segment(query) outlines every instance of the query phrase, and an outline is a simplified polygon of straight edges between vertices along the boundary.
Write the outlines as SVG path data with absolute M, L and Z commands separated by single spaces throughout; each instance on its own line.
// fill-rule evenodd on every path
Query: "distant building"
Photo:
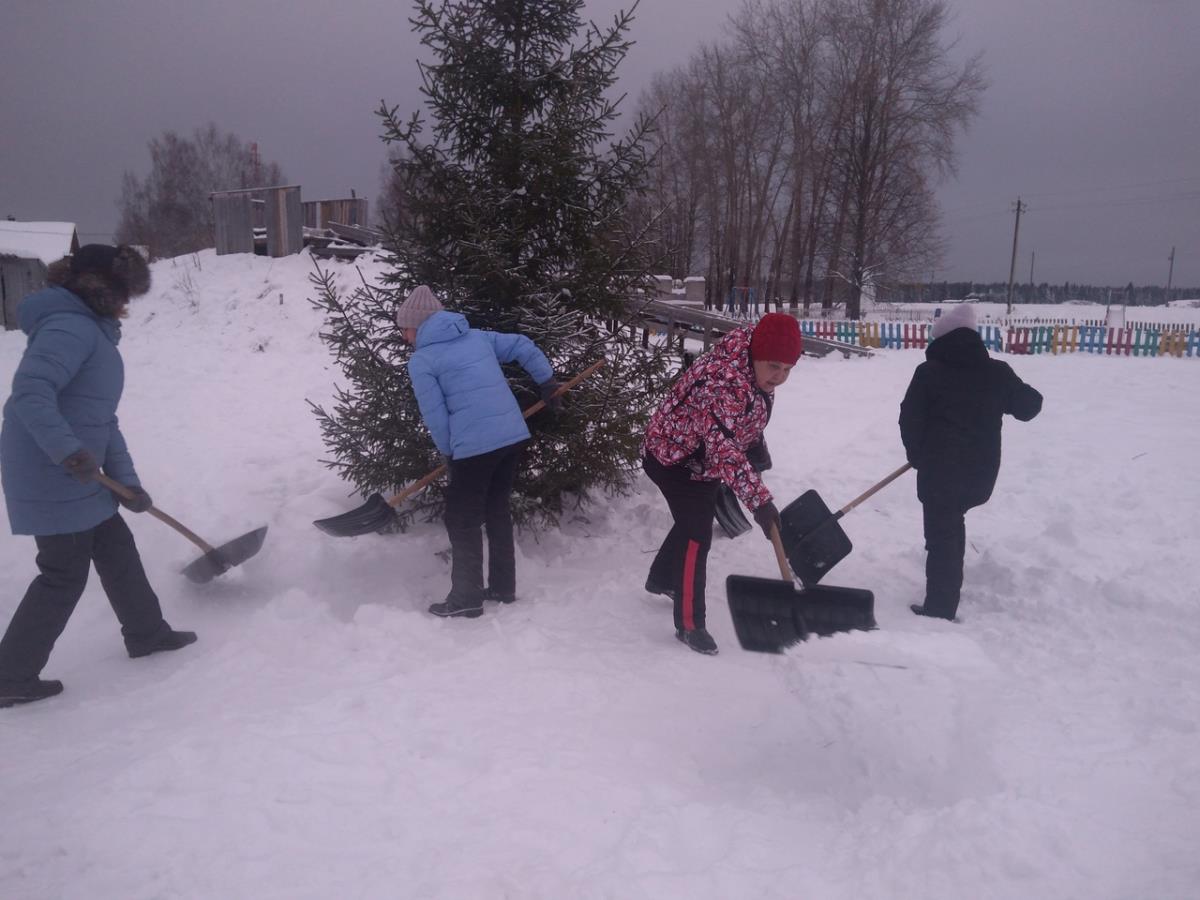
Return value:
M 75 224 L 60 222 L 21 222 L 8 220 L 0 222 L 0 322 L 7 331 L 17 328 L 16 306 L 23 297 L 45 285 L 47 268 L 52 263 L 78 250 L 79 242 Z

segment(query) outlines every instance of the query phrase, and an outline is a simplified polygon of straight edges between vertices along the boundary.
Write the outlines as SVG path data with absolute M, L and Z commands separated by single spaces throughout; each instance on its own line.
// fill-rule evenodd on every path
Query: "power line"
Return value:
M 1045 192 L 1023 195 L 1031 198 L 1044 197 L 1063 196 L 1084 193 L 1100 193 L 1144 187 L 1155 187 L 1172 184 L 1200 181 L 1200 175 L 1180 178 L 1117 185 L 1101 188 L 1083 188 L 1071 189 L 1063 191 Z
M 1193 191 L 1169 196 L 1134 198 L 1127 198 L 1122 200 L 1104 201 L 1098 201 L 1094 203 L 1073 204 L 1052 206 L 1034 206 L 1037 211 L 1057 211 L 1149 205 L 1190 200 L 1200 199 L 1200 191 Z
M 943 214 L 943 221 L 948 221 L 963 224 L 1001 216 L 1007 217 L 1012 210 L 1000 210 L 991 212 L 965 217 L 956 217 L 952 215 Z

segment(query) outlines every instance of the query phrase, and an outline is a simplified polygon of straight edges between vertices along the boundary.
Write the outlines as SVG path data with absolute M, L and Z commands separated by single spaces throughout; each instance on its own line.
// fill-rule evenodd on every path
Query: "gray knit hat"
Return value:
M 434 295 L 431 289 L 425 285 L 420 285 L 413 290 L 397 310 L 395 317 L 397 326 L 401 328 L 418 328 L 430 316 L 444 308 Z
M 975 308 L 965 303 L 953 306 L 934 321 L 932 332 L 932 339 L 936 339 L 958 328 L 965 328 L 976 329 L 977 323 Z

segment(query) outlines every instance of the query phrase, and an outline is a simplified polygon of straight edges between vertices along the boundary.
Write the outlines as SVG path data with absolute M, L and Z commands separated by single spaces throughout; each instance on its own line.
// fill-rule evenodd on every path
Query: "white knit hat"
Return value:
M 395 317 L 397 326 L 401 328 L 418 328 L 427 318 L 444 308 L 427 285 L 420 285 L 413 290 L 397 310 Z
M 975 310 L 973 306 L 963 303 L 954 306 L 935 319 L 932 330 L 932 339 L 936 339 L 958 328 L 966 328 L 975 329 L 977 325 L 977 319 Z

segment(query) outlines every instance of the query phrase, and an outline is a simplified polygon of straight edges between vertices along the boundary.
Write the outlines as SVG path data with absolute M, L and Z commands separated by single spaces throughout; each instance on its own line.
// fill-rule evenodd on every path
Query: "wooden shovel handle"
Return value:
M 895 471 L 860 495 L 845 506 L 838 513 L 838 517 L 845 514 L 886 486 L 912 468 L 911 463 L 906 463 Z
M 214 553 L 215 549 L 192 531 L 169 515 L 151 505 L 146 511 L 178 532 L 201 549 L 206 553 Z M 130 489 L 101 473 L 97 473 L 94 477 L 96 481 L 125 500 L 135 500 L 136 494 Z
M 387 499 L 387 504 L 395 508 L 409 497 L 419 492 L 443 475 L 447 470 L 447 465 L 443 464 L 400 492 Z M 596 362 L 566 382 L 560 385 L 551 397 L 559 397 L 594 373 L 606 363 L 603 357 Z M 523 418 L 527 419 L 544 408 L 547 403 L 543 400 L 539 400 L 523 411 Z
M 790 568 L 778 529 L 773 523 L 770 530 L 771 542 L 773 546 L 779 568 L 781 578 L 790 582 L 795 582 Z
M 606 361 L 603 357 L 586 369 L 558 387 L 552 396 L 554 398 L 561 396 L 587 378 L 604 365 Z M 523 411 L 523 417 L 527 419 L 544 408 L 546 404 L 544 400 L 539 400 Z

